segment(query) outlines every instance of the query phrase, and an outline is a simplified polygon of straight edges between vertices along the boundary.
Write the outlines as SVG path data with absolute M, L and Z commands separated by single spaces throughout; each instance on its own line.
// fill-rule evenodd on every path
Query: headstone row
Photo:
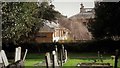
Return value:
M 67 60 L 67 51 L 64 47 L 63 44 L 60 50 L 58 51 L 57 45 L 55 45 L 55 50 L 52 51 L 52 53 L 48 52 L 45 54 L 46 66 L 48 68 L 57 68 L 64 65 L 62 64 L 65 63 Z
M 10 64 L 8 61 L 7 57 L 4 50 L 1 50 L 0 53 L 0 68 L 23 68 L 24 66 L 24 61 L 28 50 L 26 49 L 23 59 L 21 59 L 21 47 L 17 47 L 19 48 L 16 48 L 15 55 L 15 62 Z

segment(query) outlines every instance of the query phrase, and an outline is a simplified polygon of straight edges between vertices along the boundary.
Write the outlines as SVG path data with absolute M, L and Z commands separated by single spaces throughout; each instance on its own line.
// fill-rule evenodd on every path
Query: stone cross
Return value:
M 1 57 L 5 66 L 8 66 L 9 64 L 8 60 L 4 51 L 5 50 L 1 50 Z

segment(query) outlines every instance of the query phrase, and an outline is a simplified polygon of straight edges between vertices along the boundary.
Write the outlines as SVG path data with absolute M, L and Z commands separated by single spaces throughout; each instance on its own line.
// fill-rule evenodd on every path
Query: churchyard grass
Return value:
M 88 63 L 89 62 L 94 62 L 95 59 L 97 59 L 96 61 L 97 61 L 96 63 L 100 63 L 99 62 L 102 63 L 100 60 L 98 61 L 97 57 L 97 53 L 68 53 L 68 60 L 65 64 L 64 62 L 63 68 L 73 66 L 75 66 L 79 63 L 86 62 Z M 26 67 L 24 68 L 33 68 L 34 64 L 44 61 L 45 61 L 45 53 L 40 54 L 42 53 L 38 54 L 39 53 L 35 54 L 30 54 L 28 53 L 26 57 L 25 64 Z M 114 65 L 114 60 L 111 59 L 111 54 L 103 54 L 103 62 L 106 63 L 111 63 L 109 64 Z M 120 67 L 120 60 L 119 58 L 118 67 Z
M 39 53 L 33 53 L 35 54 L 31 53 L 30 54 L 28 53 L 25 60 L 25 68 L 33 68 L 33 66 L 37 63 L 44 61 L 44 54 L 42 53 L 43 54 Z

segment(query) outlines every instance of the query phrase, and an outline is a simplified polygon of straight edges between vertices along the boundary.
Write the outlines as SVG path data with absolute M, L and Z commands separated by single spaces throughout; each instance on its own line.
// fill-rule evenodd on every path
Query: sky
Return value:
M 59 11 L 59 12 L 68 17 L 70 17 L 74 15 L 79 13 L 80 11 L 80 4 L 83 3 L 84 7 L 89 8 L 93 8 L 94 6 L 94 0 L 53 0 L 52 4 L 55 6 L 55 10 Z

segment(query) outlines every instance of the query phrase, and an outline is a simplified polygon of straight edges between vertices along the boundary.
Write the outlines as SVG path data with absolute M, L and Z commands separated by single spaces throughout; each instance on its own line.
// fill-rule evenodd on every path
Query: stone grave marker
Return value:
M 49 67 L 53 65 L 51 65 L 50 53 L 48 51 L 45 55 L 46 64 L 47 68 L 51 68 Z
M 3 63 L 1 55 L 1 52 L 0 55 L 0 63 Z
M 2 68 L 4 65 L 2 60 L 1 53 L 0 54 L 0 68 Z
M 100 51 L 98 51 L 98 62 L 100 58 Z
M 57 56 L 55 51 L 52 51 L 53 61 L 53 68 L 57 68 L 55 67 L 59 66 L 57 60 Z
M 18 47 L 18 60 L 21 60 L 21 47 Z
M 68 59 L 67 56 L 67 50 L 65 48 L 65 64 L 67 60 Z
M 9 65 L 9 63 L 5 53 L 4 50 L 1 50 L 1 55 L 4 65 L 7 66 Z
M 60 51 L 60 66 L 63 66 L 63 53 L 61 48 Z
M 19 48 L 16 48 L 15 55 L 15 62 L 19 60 L 21 60 L 21 47 L 17 47 Z
M 15 53 L 15 63 L 18 59 L 18 48 L 16 48 Z
M 28 51 L 28 49 L 26 49 L 23 59 L 24 62 Z

